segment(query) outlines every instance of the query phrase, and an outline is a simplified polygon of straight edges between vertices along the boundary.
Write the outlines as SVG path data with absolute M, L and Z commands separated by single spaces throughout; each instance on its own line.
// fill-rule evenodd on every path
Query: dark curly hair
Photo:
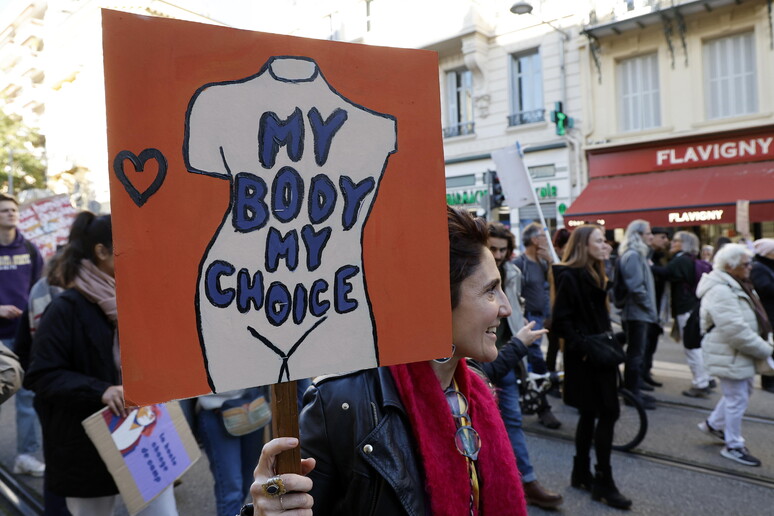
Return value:
M 511 231 L 501 223 L 497 222 L 490 222 L 488 225 L 488 236 L 490 237 L 503 239 L 507 242 L 506 256 L 509 260 L 515 249 L 515 237 Z
M 488 228 L 487 223 L 481 218 L 474 218 L 467 211 L 447 206 L 447 215 L 450 249 L 450 277 L 451 305 L 453 310 L 458 305 L 460 296 L 460 286 L 462 282 L 476 271 L 481 261 L 483 253 L 489 252 L 487 248 Z

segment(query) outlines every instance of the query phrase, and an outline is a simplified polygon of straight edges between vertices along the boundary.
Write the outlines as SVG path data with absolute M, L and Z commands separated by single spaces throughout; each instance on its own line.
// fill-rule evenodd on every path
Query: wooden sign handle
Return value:
M 297 381 L 290 381 L 271 385 L 272 427 L 274 437 L 299 437 L 298 405 L 297 396 Z M 301 474 L 301 456 L 300 446 L 291 450 L 287 450 L 278 455 L 274 474 L 294 473 Z

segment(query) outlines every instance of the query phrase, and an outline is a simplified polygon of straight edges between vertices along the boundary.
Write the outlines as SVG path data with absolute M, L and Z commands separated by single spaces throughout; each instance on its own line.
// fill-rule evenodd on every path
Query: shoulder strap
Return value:
M 23 242 L 28 252 L 33 260 L 39 256 L 39 251 L 37 247 L 32 242 L 22 235 Z
M 31 286 L 30 284 L 30 289 L 41 275 L 42 271 L 38 270 L 38 258 L 40 255 L 39 251 L 35 245 L 30 241 L 22 236 L 24 244 L 30 256 L 30 260 L 33 273 L 32 276 L 33 280 Z

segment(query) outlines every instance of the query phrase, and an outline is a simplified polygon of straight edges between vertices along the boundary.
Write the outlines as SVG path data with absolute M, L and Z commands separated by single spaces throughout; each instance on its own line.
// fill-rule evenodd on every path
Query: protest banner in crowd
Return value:
M 43 258 L 48 259 L 54 255 L 58 247 L 65 245 L 68 239 L 69 231 L 77 211 L 72 205 L 68 195 L 60 194 L 24 204 L 20 210 L 18 228 L 26 238 L 34 243 L 40 251 Z

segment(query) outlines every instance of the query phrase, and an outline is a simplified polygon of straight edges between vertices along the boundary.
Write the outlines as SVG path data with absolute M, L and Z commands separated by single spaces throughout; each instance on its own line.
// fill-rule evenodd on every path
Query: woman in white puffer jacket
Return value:
M 758 466 L 762 463 L 749 453 L 741 433 L 741 424 L 753 386 L 753 379 L 756 373 L 755 362 L 771 356 L 774 349 L 771 343 L 771 325 L 749 279 L 753 254 L 744 246 L 737 244 L 727 244 L 715 256 L 712 272 L 702 277 L 697 288 L 697 295 L 701 301 L 701 329 L 705 335 L 702 341 L 705 365 L 710 374 L 719 378 L 723 395 L 708 419 L 698 425 L 701 430 L 724 440 L 725 445 L 720 455 L 745 465 Z

